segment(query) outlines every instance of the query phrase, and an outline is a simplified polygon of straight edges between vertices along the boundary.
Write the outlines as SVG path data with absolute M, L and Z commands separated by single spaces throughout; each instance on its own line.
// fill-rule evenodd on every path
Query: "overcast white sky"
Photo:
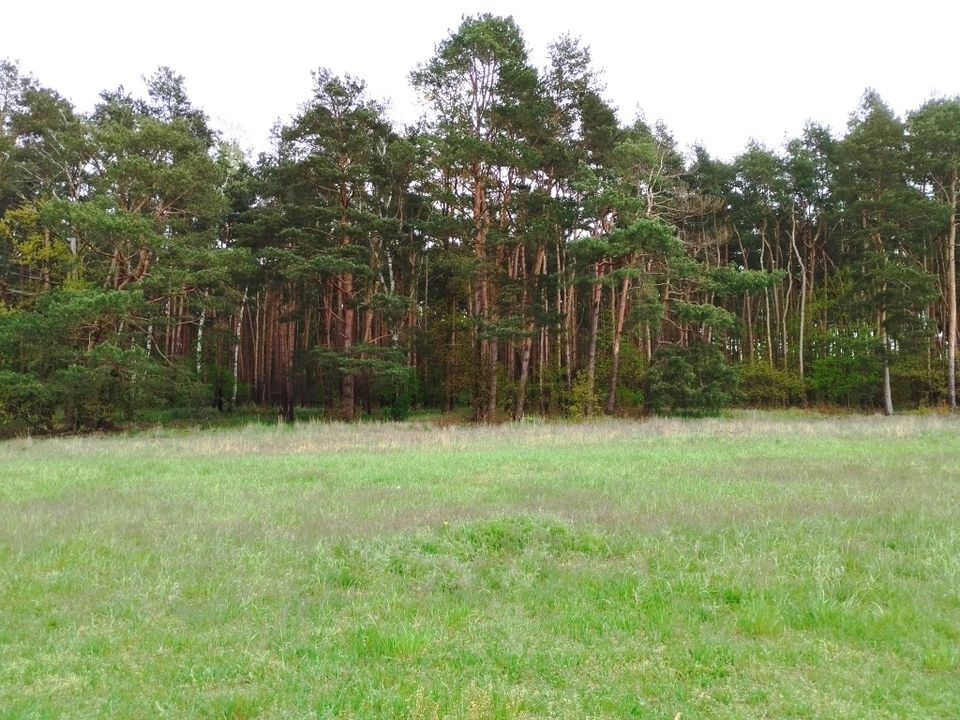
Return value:
M 960 3 L 951 0 L 899 2 L 847 0 L 788 2 L 743 0 L 630 2 L 587 0 L 575 3 L 486 0 L 434 2 L 238 2 L 166 0 L 152 2 L 97 0 L 84 2 L 58 0 L 39 3 L 14 2 L 3 8 L 4 27 L 0 32 L 0 56 L 20 60 L 22 68 L 71 99 L 83 111 L 93 107 L 101 90 L 123 85 L 139 94 L 142 76 L 164 63 L 185 76 L 191 99 L 246 148 L 266 149 L 271 124 L 289 117 L 311 93 L 311 70 L 323 66 L 365 78 L 372 96 L 390 101 L 392 118 L 401 123 L 415 120 L 421 114 L 407 78 L 411 69 L 431 56 L 434 46 L 469 13 L 512 14 L 523 31 L 536 66 L 544 65 L 547 44 L 562 33 L 578 34 L 592 50 L 595 66 L 603 71 L 608 96 L 628 121 L 641 109 L 648 120 L 664 119 L 684 149 L 701 140 L 715 156 L 729 158 L 741 151 L 751 136 L 773 147 L 799 132 L 809 118 L 841 130 L 866 86 L 876 88 L 898 113 L 905 113 L 933 95 L 960 95 Z

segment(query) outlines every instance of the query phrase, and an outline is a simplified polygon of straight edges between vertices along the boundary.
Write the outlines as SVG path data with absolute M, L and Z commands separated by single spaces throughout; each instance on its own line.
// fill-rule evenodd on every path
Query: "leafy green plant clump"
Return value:
M 647 375 L 647 405 L 654 413 L 679 415 L 692 417 L 716 415 L 733 401 L 737 389 L 738 377 L 736 371 L 728 365 L 720 351 L 710 344 L 698 342 L 686 348 L 669 346 L 658 349 Z

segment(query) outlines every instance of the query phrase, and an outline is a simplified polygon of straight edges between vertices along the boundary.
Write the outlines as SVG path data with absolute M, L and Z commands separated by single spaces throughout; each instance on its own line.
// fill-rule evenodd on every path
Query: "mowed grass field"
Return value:
M 461 427 L 320 424 L 0 443 L 0 718 L 845 718 L 960 718 L 960 421 L 937 417 L 810 419 L 746 415 L 737 419 Z

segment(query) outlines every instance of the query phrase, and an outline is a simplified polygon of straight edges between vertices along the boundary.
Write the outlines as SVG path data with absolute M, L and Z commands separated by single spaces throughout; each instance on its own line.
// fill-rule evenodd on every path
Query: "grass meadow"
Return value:
M 804 418 L 744 414 L 733 419 L 455 427 L 403 424 L 260 426 L 205 431 L 143 431 L 131 435 L 0 442 L 0 718 L 283 718 L 683 718 L 960 718 L 960 420 L 943 417 Z

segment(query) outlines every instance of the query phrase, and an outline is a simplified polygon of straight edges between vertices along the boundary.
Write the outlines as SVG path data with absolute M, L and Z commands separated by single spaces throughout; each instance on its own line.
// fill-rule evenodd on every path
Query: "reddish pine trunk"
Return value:
M 614 414 L 616 407 L 616 396 L 618 384 L 618 377 L 621 343 L 630 287 L 630 279 L 629 276 L 623 278 L 619 300 L 616 310 L 612 343 L 611 374 L 611 383 L 605 410 L 607 414 Z
M 340 280 L 341 290 L 341 351 L 349 358 L 354 342 L 354 332 L 355 310 L 353 306 L 354 291 L 352 274 L 348 273 L 341 276 Z M 341 398 L 342 414 L 345 420 L 351 421 L 355 419 L 355 375 L 349 371 L 345 371 L 341 383 Z

